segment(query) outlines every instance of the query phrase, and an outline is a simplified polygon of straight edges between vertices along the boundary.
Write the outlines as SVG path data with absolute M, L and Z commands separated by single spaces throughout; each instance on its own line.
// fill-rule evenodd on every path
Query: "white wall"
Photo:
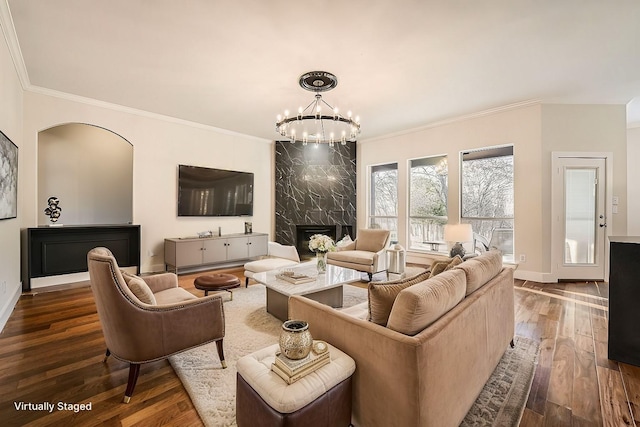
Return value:
M 23 92 L 4 38 L 0 37 L 0 130 L 18 146 L 18 205 L 17 218 L 0 221 L 0 330 L 2 330 L 21 293 L 20 270 L 20 226 L 24 216 L 21 202 L 24 198 L 24 176 L 25 166 L 29 160 L 24 156 L 22 134 L 23 106 Z
M 543 187 L 551 189 L 551 157 L 553 151 L 568 152 L 613 152 L 613 165 L 612 169 L 613 181 L 611 185 L 613 195 L 618 196 L 620 201 L 618 208 L 620 212 L 607 219 L 608 228 L 607 232 L 611 235 L 625 235 L 627 231 L 627 146 L 626 109 L 625 105 L 572 105 L 548 104 L 542 108 L 542 133 Z M 544 211 L 542 241 L 547 242 L 551 241 L 551 190 L 545 193 L 542 203 Z M 547 257 L 542 271 L 551 271 L 551 257 Z
M 627 136 L 627 219 L 627 231 L 629 235 L 640 236 L 640 168 L 638 162 L 640 159 L 640 127 L 628 129 Z
M 543 168 L 550 171 L 551 155 L 552 151 L 579 152 L 613 152 L 613 194 L 620 198 L 619 213 L 614 215 L 608 221 L 610 228 L 609 232 L 616 235 L 624 235 L 627 231 L 627 146 L 626 107 L 622 105 L 570 105 L 548 104 L 543 106 L 542 124 L 543 128 L 542 145 L 544 163 Z M 543 176 L 545 187 L 550 187 L 551 175 L 547 174 Z M 545 210 L 547 203 L 550 207 L 550 193 L 545 196 Z
M 408 164 L 410 159 L 436 155 L 448 155 L 449 193 L 449 221 L 456 223 L 459 218 L 459 184 L 460 152 L 465 150 L 500 145 L 513 144 L 515 167 L 515 254 L 526 254 L 527 262 L 520 266 L 519 270 L 541 271 L 545 253 L 539 238 L 542 232 L 541 209 L 542 190 L 539 172 L 541 165 L 540 147 L 541 129 L 541 106 L 531 105 L 453 122 L 397 136 L 366 141 L 359 144 L 358 163 L 358 224 L 360 228 L 366 227 L 366 199 L 368 180 L 368 167 L 375 164 L 397 162 L 399 178 L 399 242 L 408 248 L 406 220 L 408 205 L 406 184 L 408 180 Z M 420 255 L 409 253 L 418 262 Z
M 252 220 L 254 232 L 272 232 L 274 206 L 272 191 L 273 184 L 272 143 L 268 141 L 171 119 L 164 119 L 148 114 L 117 110 L 68 99 L 26 91 L 24 98 L 25 104 L 23 158 L 29 159 L 25 169 L 23 210 L 24 216 L 23 226 L 36 226 L 38 222 L 37 177 L 37 144 L 38 132 L 63 123 L 79 122 L 99 126 L 117 133 L 132 144 L 134 150 L 133 173 L 133 224 L 141 224 L 141 272 L 158 271 L 164 270 L 163 255 L 164 237 L 194 236 L 198 231 L 222 229 L 223 234 L 244 232 L 244 221 Z M 177 187 L 177 164 L 186 164 L 254 172 L 255 176 L 254 218 L 178 218 L 176 213 Z
M 70 123 L 45 130 L 38 135 L 38 225 L 51 225 L 50 217 L 45 214 L 50 196 L 59 199 L 60 216 L 55 223 L 67 225 L 124 224 L 132 223 L 133 146 L 117 134 L 98 127 L 75 123 Z
M 163 238 L 194 234 L 198 231 L 222 227 L 223 233 L 242 232 L 245 218 L 198 219 L 176 217 L 176 165 L 180 163 L 250 171 L 255 173 L 254 231 L 273 233 L 273 152 L 270 142 L 175 120 L 167 120 L 140 113 L 114 110 L 77 100 L 71 100 L 30 92 L 23 92 L 4 39 L 0 43 L 0 129 L 19 147 L 18 218 L 0 221 L 0 327 L 1 330 L 20 295 L 20 228 L 38 226 L 37 147 L 38 132 L 61 124 L 78 122 L 101 126 L 121 135 L 134 145 L 133 222 L 142 225 L 142 272 L 163 270 Z M 640 235 L 640 185 L 627 185 L 627 164 L 629 183 L 640 183 L 640 170 L 633 162 L 640 157 L 640 128 L 630 129 L 627 136 L 617 106 L 545 106 L 525 107 L 472 118 L 401 135 L 366 141 L 358 146 L 358 227 L 366 227 L 366 192 L 368 165 L 398 161 L 401 176 L 407 177 L 408 159 L 440 154 L 449 154 L 450 194 L 450 217 L 456 218 L 458 210 L 458 164 L 455 160 L 461 150 L 504 144 L 514 144 L 516 163 L 516 223 L 515 242 L 516 254 L 526 254 L 528 260 L 515 271 L 518 276 L 539 276 L 549 272 L 549 177 L 550 151 L 614 151 L 614 190 L 621 198 L 620 213 L 612 220 L 615 233 Z M 406 229 L 405 217 L 407 206 L 405 180 L 401 180 L 400 197 L 400 229 Z M 620 146 L 621 134 L 625 135 L 624 150 Z M 401 243 L 406 246 L 406 237 L 401 234 Z
M 449 222 L 457 222 L 459 215 L 459 153 L 464 150 L 498 145 L 513 144 L 515 167 L 515 214 L 514 245 L 516 261 L 524 254 L 527 262 L 520 262 L 515 277 L 543 282 L 556 280 L 551 276 L 551 173 L 551 151 L 581 151 L 614 152 L 613 193 L 621 197 L 618 214 L 610 222 L 615 233 L 625 234 L 627 225 L 626 174 L 626 126 L 624 105 L 557 105 L 545 104 L 525 106 L 478 116 L 386 138 L 364 141 L 358 146 L 358 189 L 368 189 L 368 166 L 384 163 L 397 162 L 399 170 L 399 242 L 407 248 L 407 191 L 408 163 L 410 159 L 445 154 L 449 159 Z M 366 191 L 358 191 L 358 227 L 366 227 Z M 407 256 L 419 261 L 421 254 L 411 253 Z

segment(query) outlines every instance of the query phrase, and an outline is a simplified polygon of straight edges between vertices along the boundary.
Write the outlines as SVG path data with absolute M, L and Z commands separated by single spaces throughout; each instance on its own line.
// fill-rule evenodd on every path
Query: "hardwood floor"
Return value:
M 544 284 L 516 281 L 516 334 L 526 336 L 540 341 L 540 354 L 530 394 L 520 426 L 618 426 L 637 425 L 640 405 L 640 368 L 612 361 L 607 358 L 607 344 L 608 284 L 599 282 Z
M 83 286 L 22 296 L 0 336 L 0 418 L 2 426 L 91 425 L 155 426 L 162 425 L 198 426 L 202 424 L 184 388 L 168 362 L 164 361 L 143 365 L 134 394 L 129 405 L 121 403 L 128 376 L 128 365 L 113 358 L 103 363 L 105 347 L 90 288 Z M 608 284 L 595 282 L 547 284 L 517 281 L 515 289 L 517 334 L 539 340 L 541 351 L 531 391 L 520 426 L 617 426 L 636 425 L 640 412 L 640 368 L 607 360 L 607 308 Z M 57 407 L 50 413 L 43 410 L 17 410 L 19 402 L 34 404 L 51 403 Z M 69 404 L 91 404 L 91 411 L 58 410 L 58 402 Z M 192 285 L 195 275 L 180 276 L 180 285 L 196 295 L 203 294 Z M 225 270 L 241 277 L 242 269 Z

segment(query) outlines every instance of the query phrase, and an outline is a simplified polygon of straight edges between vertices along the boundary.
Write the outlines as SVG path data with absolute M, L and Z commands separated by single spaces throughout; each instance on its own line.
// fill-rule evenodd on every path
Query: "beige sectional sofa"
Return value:
M 514 308 L 513 269 L 503 268 L 500 253 L 491 251 L 464 262 L 431 278 L 424 275 L 413 280 L 415 284 L 405 287 L 408 280 L 380 285 L 370 284 L 368 303 L 342 311 L 296 295 L 289 300 L 289 317 L 308 321 L 313 338 L 327 341 L 356 360 L 356 371 L 353 378 L 353 422 L 356 427 L 393 426 L 458 426 L 472 405 L 514 336 Z M 377 294 L 398 294 L 390 303 Z M 368 320 L 372 313 L 378 323 Z M 388 314 L 386 325 L 381 324 Z

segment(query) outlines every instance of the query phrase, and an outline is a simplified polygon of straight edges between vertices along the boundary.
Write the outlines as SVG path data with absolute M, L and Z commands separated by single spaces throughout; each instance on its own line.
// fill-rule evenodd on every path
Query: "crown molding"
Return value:
M 429 123 L 421 126 L 367 139 L 363 139 L 361 142 L 363 143 L 391 138 L 414 133 L 441 126 L 494 114 L 521 108 L 542 104 L 542 100 L 538 99 L 533 99 L 488 109 L 468 114 L 453 117 Z
M 11 57 L 23 90 L 27 90 L 30 86 L 28 74 L 21 51 L 14 25 L 8 2 L 8 0 L 0 0 L 0 26 L 7 44 L 9 51 Z
M 54 90 L 32 85 L 29 78 L 27 70 L 18 40 L 8 2 L 8 0 L 0 0 L 0 26 L 5 39 L 21 85 L 24 91 L 57 98 L 92 106 L 135 115 L 167 122 L 215 132 L 233 136 L 237 136 L 271 144 L 273 140 L 262 138 L 183 119 L 142 110 L 111 103 Z
M 262 138 L 187 120 L 111 103 L 32 85 L 30 81 L 13 22 L 13 20 L 7 0 L 0 0 L 0 26 L 17 74 L 23 90 L 43 95 L 49 96 L 98 107 L 168 122 L 217 132 L 229 135 L 247 138 L 266 143 L 273 143 L 274 140 Z M 359 140 L 357 144 L 386 139 L 414 133 L 441 126 L 520 108 L 541 104 L 543 100 L 537 99 L 533 99 L 488 109 L 477 112 L 428 123 L 428 124 L 376 137 Z M 627 123 L 627 129 L 640 128 L 640 121 Z
M 209 125 L 152 112 L 103 101 L 46 88 L 31 85 L 25 91 L 83 104 L 138 116 L 162 121 L 220 133 L 232 136 L 237 136 L 271 144 L 274 140 L 254 136 Z

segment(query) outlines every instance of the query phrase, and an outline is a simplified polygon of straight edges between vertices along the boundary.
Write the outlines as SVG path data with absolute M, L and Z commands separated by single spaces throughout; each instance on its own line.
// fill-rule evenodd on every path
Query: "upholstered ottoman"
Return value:
M 236 419 L 238 427 L 271 427 L 284 426 L 288 427 L 303 426 L 349 426 L 351 421 L 351 377 L 355 369 L 354 359 L 329 344 L 331 362 L 289 385 L 270 369 L 279 346 L 276 344 L 238 359 L 237 366 Z
M 226 291 L 231 294 L 230 299 L 233 300 L 233 294 L 231 290 L 240 286 L 240 280 L 235 276 L 231 274 L 221 273 L 215 273 L 197 277 L 194 281 L 194 286 L 198 289 L 205 291 L 205 296 L 207 296 L 209 292 L 218 291 Z
M 257 273 L 285 268 L 294 266 L 300 263 L 300 260 L 296 248 L 293 246 L 282 245 L 278 243 L 269 241 L 268 244 L 268 256 L 263 258 L 245 263 L 244 266 L 245 285 L 247 288 L 250 279 Z

